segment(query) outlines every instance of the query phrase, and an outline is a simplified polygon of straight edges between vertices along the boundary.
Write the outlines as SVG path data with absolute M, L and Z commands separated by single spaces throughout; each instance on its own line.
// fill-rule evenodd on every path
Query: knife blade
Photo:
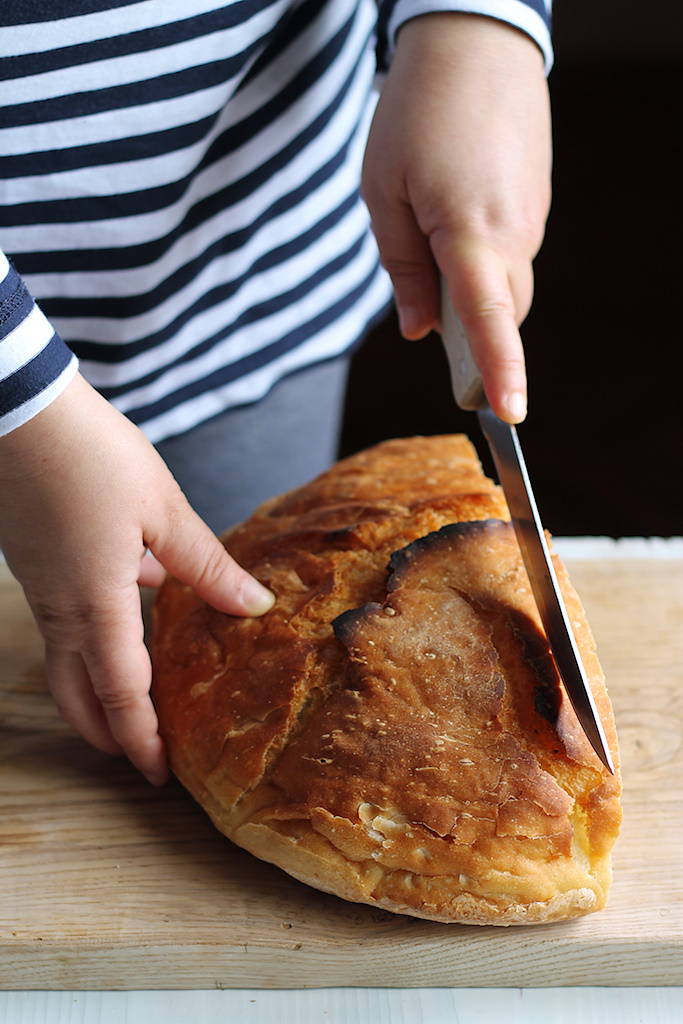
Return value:
M 455 401 L 463 410 L 477 412 L 480 425 L 490 447 L 499 480 L 505 496 L 534 597 L 553 658 L 579 722 L 597 755 L 610 772 L 614 774 L 613 761 L 553 565 L 516 429 L 495 415 L 486 400 L 481 375 L 477 366 L 464 328 L 454 309 L 445 281 L 441 278 L 441 333 L 449 364 Z

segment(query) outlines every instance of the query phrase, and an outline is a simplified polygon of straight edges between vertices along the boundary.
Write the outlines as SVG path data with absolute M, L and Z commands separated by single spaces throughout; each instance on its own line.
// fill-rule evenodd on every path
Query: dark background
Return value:
M 522 329 L 529 377 L 529 417 L 518 430 L 544 524 L 556 535 L 665 536 L 683 535 L 683 357 L 681 251 L 683 245 L 681 133 L 683 86 L 683 40 L 676 1 L 655 0 L 637 5 L 630 0 L 556 0 L 554 22 L 555 66 L 550 76 L 554 129 L 554 197 L 545 242 L 535 264 L 536 289 L 533 308 Z M 450 394 L 447 365 L 436 335 L 422 342 L 405 342 L 392 316 L 373 333 L 353 360 L 341 450 L 343 456 L 392 436 L 460 432 L 470 434 L 489 473 L 493 470 L 474 416 L 458 410 Z

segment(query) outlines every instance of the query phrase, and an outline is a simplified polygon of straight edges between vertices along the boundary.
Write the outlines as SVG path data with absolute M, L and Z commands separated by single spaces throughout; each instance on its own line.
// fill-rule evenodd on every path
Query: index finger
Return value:
M 523 345 L 517 324 L 518 316 L 518 303 L 513 293 L 505 262 L 493 250 L 483 246 L 471 246 L 469 250 L 455 254 L 439 263 L 446 278 L 453 304 L 462 322 L 470 342 L 475 361 L 482 375 L 485 393 L 493 411 L 502 419 L 512 423 L 522 422 L 526 414 L 527 402 L 527 383 Z
M 132 763 L 155 785 L 163 784 L 168 774 L 164 744 L 158 733 L 158 719 L 149 694 L 151 682 L 151 662 L 144 640 L 138 588 L 134 586 L 120 596 L 120 600 L 92 619 L 80 653 L 97 704 L 101 710 L 97 715 L 103 715 L 112 738 Z M 81 700 L 81 710 L 90 714 L 77 726 L 86 738 L 95 725 L 93 703 Z

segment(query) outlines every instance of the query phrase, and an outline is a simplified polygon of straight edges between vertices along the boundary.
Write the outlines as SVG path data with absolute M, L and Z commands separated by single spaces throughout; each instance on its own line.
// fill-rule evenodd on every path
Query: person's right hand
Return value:
M 521 422 L 526 412 L 526 372 L 519 327 L 530 309 L 533 291 L 533 260 L 541 244 L 550 203 L 552 155 L 550 103 L 542 53 L 530 36 L 494 18 L 454 11 L 421 14 L 403 25 L 398 35 L 396 52 L 378 102 L 366 149 L 362 185 L 383 263 L 392 277 L 402 333 L 415 340 L 440 327 L 438 266 L 447 282 L 453 304 L 467 332 L 489 402 L 497 415 L 511 423 Z
M 14 575 L 22 585 L 45 642 L 47 680 L 61 715 L 98 749 L 125 755 L 155 785 L 167 778 L 166 757 L 150 695 L 151 666 L 144 640 L 138 583 L 150 586 L 160 585 L 167 569 L 220 611 L 237 615 L 261 615 L 273 605 L 273 595 L 238 565 L 192 509 L 160 456 L 142 433 L 78 375 L 54 402 L 30 421 L 0 439 L 0 546 Z M 145 557 L 147 548 L 156 558 Z

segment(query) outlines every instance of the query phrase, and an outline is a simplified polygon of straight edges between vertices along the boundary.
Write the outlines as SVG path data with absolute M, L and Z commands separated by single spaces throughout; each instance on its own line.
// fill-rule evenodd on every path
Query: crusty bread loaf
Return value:
M 306 487 L 269 501 L 223 539 L 234 557 L 278 595 L 274 609 L 260 619 L 241 619 L 220 614 L 175 580 L 165 582 L 155 604 L 153 693 L 172 768 L 220 829 L 236 843 L 311 885 L 341 897 L 436 921 L 504 925 L 557 921 L 604 908 L 611 880 L 610 855 L 620 824 L 620 782 L 603 768 L 579 726 L 550 656 L 502 494 L 483 473 L 471 445 L 462 435 L 389 441 L 340 463 Z M 558 574 L 615 762 L 618 752 L 611 708 L 583 609 L 559 561 Z

